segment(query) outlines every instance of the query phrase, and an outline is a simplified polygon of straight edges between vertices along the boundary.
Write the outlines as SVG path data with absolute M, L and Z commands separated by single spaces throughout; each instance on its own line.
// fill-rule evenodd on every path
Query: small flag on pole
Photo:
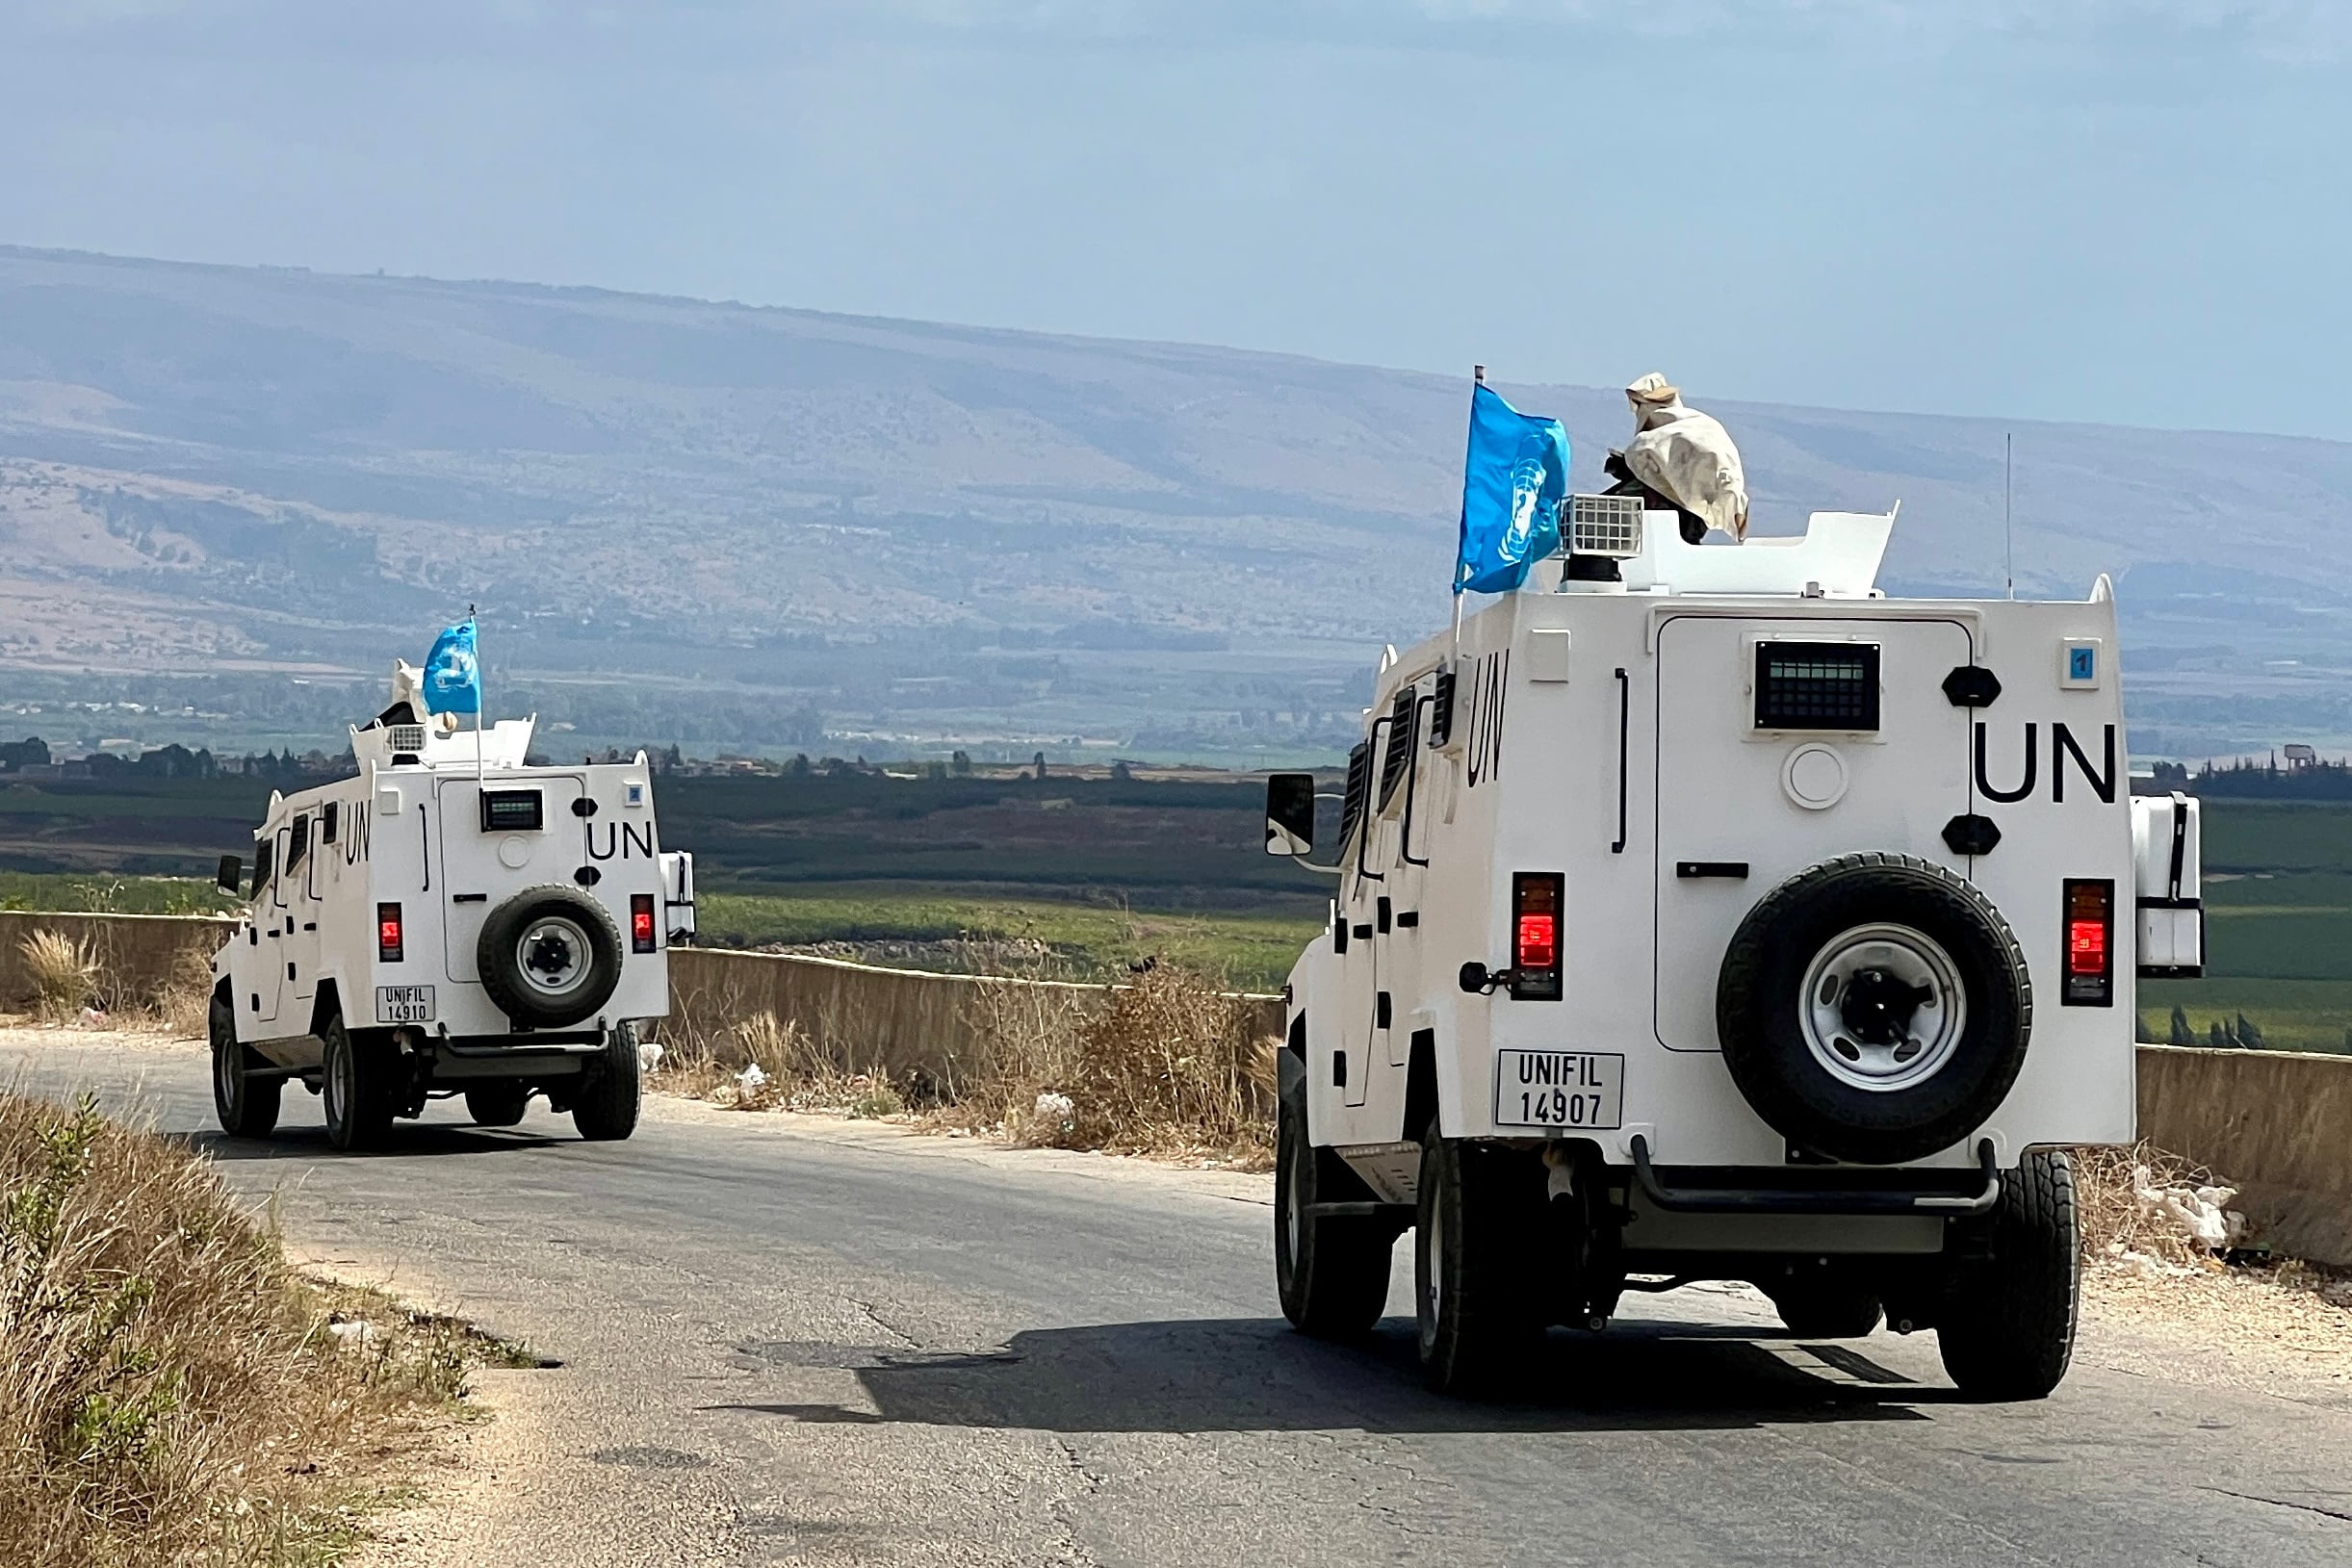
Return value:
M 422 681 L 422 694 L 429 713 L 479 714 L 481 707 L 481 681 L 478 655 L 476 620 L 470 615 L 465 621 L 448 628 L 437 637 L 426 663 Z
M 1483 382 L 1474 385 L 1454 592 L 1506 593 L 1522 585 L 1532 562 L 1551 555 L 1560 546 L 1559 505 L 1566 495 L 1570 454 L 1568 437 L 1558 420 L 1521 414 Z

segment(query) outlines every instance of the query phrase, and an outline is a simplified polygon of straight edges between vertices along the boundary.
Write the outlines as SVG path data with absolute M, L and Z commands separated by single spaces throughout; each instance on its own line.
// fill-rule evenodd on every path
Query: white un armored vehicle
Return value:
M 1383 1315 L 1395 1237 L 1414 1230 L 1420 1360 L 1434 1387 L 1508 1391 L 1548 1324 L 1603 1328 L 1624 1293 L 1716 1277 L 1752 1282 L 1807 1337 L 1932 1328 L 1958 1387 L 1975 1398 L 2038 1398 L 2068 1365 L 2078 1294 L 2077 1216 L 2066 1145 L 2122 1144 L 2134 1136 L 2134 975 L 2199 972 L 2197 802 L 2129 793 L 2112 597 L 2103 577 L 2082 603 L 1890 600 L 1873 586 L 1895 517 L 1819 512 L 1802 537 L 1691 544 L 1675 513 L 1619 495 L 1569 499 L 1563 553 L 1443 634 L 1384 658 L 1344 791 L 1331 925 L 1291 970 L 1281 1087 L 1276 1234 L 1279 1294 L 1289 1319 L 1312 1333 L 1360 1332 Z M 1279 775 L 1269 789 L 1269 852 L 1304 855 L 1315 834 L 1312 777 Z
M 634 1128 L 639 1105 L 638 1022 L 669 1012 L 666 946 L 693 931 L 691 857 L 660 850 L 648 761 L 571 767 L 527 765 L 532 721 L 504 721 L 484 732 L 452 733 L 418 719 L 413 681 L 396 679 L 393 707 L 350 735 L 357 776 L 271 801 L 247 878 L 239 857 L 223 858 L 220 886 L 250 897 L 250 910 L 215 959 L 210 1028 L 219 1121 L 234 1137 L 265 1137 L 274 1128 L 286 1079 L 322 1093 L 331 1143 L 344 1150 L 378 1142 L 395 1117 L 418 1117 L 429 1098 L 461 1092 L 476 1122 L 499 1127 L 518 1123 L 534 1092 L 572 1116 L 583 1139 L 626 1139 Z

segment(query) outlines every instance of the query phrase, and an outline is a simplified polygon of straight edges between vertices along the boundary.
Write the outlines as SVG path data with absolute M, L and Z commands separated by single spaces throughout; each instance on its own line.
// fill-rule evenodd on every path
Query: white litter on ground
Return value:
M 650 1073 L 656 1071 L 664 1053 L 663 1045 L 658 1041 L 647 1040 L 639 1041 L 638 1058 L 641 1072 Z
M 1034 1114 L 1037 1120 L 1054 1127 L 1064 1134 L 1074 1132 L 1076 1105 L 1072 1097 L 1061 1092 L 1048 1091 L 1039 1094 L 1034 1104 Z
M 2248 1226 L 2244 1214 L 2227 1209 L 2227 1204 L 2237 1195 L 2237 1189 L 2215 1186 L 2157 1186 L 2150 1167 L 2141 1164 L 2133 1171 L 2133 1191 L 2143 1216 L 2177 1229 L 2184 1238 L 2214 1251 L 2224 1250 L 2241 1240 Z
M 353 1320 L 331 1322 L 327 1324 L 327 1331 L 341 1343 L 353 1346 L 369 1344 L 376 1338 L 376 1331 L 372 1324 L 364 1321 Z
M 744 1094 L 756 1094 L 768 1081 L 768 1075 L 754 1062 L 746 1067 L 737 1076 L 738 1091 Z

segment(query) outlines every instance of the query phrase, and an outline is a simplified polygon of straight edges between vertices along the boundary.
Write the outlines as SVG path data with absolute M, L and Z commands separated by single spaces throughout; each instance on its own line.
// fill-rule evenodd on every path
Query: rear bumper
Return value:
M 1649 1206 L 1667 1213 L 1693 1214 L 1968 1217 L 1988 1213 L 2000 1196 L 2000 1176 L 1993 1142 L 1984 1139 L 1977 1147 L 1977 1167 L 1963 1183 L 1939 1172 L 1789 1167 L 1788 1180 L 1775 1185 L 1694 1185 L 1741 1172 L 1659 1172 L 1651 1162 L 1646 1139 L 1638 1134 L 1629 1142 L 1636 1182 Z
M 603 1051 L 607 1036 L 592 1028 L 518 1035 L 432 1037 L 401 1041 L 412 1057 L 427 1063 L 434 1083 L 457 1080 L 536 1078 L 575 1075 L 582 1069 L 584 1060 Z

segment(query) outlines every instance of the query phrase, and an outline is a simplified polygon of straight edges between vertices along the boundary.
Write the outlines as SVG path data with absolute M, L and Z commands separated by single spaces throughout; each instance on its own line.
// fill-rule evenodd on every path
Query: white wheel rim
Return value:
M 546 996 L 559 996 L 574 989 L 590 964 L 592 953 L 584 928 L 572 917 L 547 914 L 531 921 L 519 936 L 515 947 L 516 971 L 527 986 Z
M 1915 929 L 1891 923 L 1851 928 L 1825 943 L 1807 969 L 1796 1007 L 1805 1041 L 1815 1062 L 1838 1083 L 1870 1092 L 1894 1092 L 1915 1088 L 1944 1070 L 1955 1054 L 1966 1024 L 1966 992 L 1956 964 L 1938 941 Z

